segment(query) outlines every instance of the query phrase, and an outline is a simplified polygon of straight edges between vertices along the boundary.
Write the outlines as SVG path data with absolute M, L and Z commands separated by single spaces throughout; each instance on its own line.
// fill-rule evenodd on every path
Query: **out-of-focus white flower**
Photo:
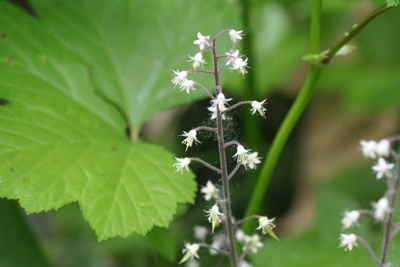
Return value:
M 218 235 L 213 236 L 213 242 L 211 244 L 212 247 L 218 249 L 222 249 L 223 246 L 225 242 L 226 238 L 224 235 L 220 234 Z M 212 255 L 217 255 L 219 252 L 217 250 L 211 249 L 210 248 L 209 253 Z
M 368 141 L 362 140 L 360 142 L 362 152 L 364 156 L 364 157 L 369 158 L 375 159 L 376 157 L 376 153 L 375 155 L 376 149 L 376 142 L 372 140 Z
M 190 57 L 190 61 L 193 61 L 193 68 L 195 68 L 195 69 L 201 65 L 199 64 L 207 63 L 203 59 L 202 53 L 198 52 L 200 53 L 197 53 L 194 57 L 188 56 Z
M 186 261 L 190 258 L 191 259 L 193 259 L 193 257 L 199 258 L 197 251 L 198 251 L 200 246 L 198 244 L 194 244 L 186 243 L 185 246 L 187 248 L 183 249 L 182 253 L 186 253 L 179 263 L 180 264 Z
M 254 253 L 256 253 L 258 252 L 258 248 L 263 247 L 263 243 L 262 243 L 259 241 L 260 239 L 259 235 L 255 234 L 251 236 L 245 236 L 245 246 L 243 247 L 244 251 L 246 249 L 248 249 Z
M 187 158 L 174 158 L 179 162 L 172 165 L 175 166 L 177 168 L 176 172 L 179 171 L 182 173 L 183 173 L 183 170 L 185 167 L 188 172 L 189 170 L 189 168 L 188 167 L 190 163 L 190 159 L 186 157 Z
M 203 36 L 199 31 L 197 35 L 198 39 L 199 40 L 196 40 L 192 43 L 199 45 L 201 51 L 204 47 L 206 46 L 204 45 L 209 45 L 209 41 L 208 41 L 210 37 L 211 36 Z
M 218 106 L 218 109 L 221 111 L 225 110 L 225 104 L 227 104 L 227 102 L 232 100 L 232 98 L 228 99 L 226 99 L 223 93 L 219 93 L 217 97 L 217 99 L 213 100 L 211 100 L 212 104 L 214 105 L 212 106 Z
M 179 69 L 176 71 L 173 70 L 175 77 L 171 80 L 173 84 L 177 85 L 181 83 L 182 81 L 186 79 L 187 75 L 187 71 L 181 71 L 180 73 Z
M 376 155 L 380 157 L 381 156 L 388 157 L 390 154 L 390 143 L 387 139 L 383 139 L 376 144 L 375 152 L 376 150 Z
M 258 152 L 255 152 L 253 153 L 246 154 L 245 160 L 247 165 L 248 165 L 250 169 L 255 169 L 258 167 L 255 165 L 260 163 L 260 157 L 258 157 Z
M 194 260 L 190 260 L 192 261 L 188 261 L 185 266 L 188 267 L 199 267 L 201 266 L 200 263 Z
M 211 120 L 215 119 L 216 117 L 217 119 L 217 108 L 216 106 L 212 106 L 207 109 L 212 112 L 211 115 Z M 224 106 L 223 108 L 219 110 L 222 112 L 227 109 Z M 224 120 L 226 119 L 225 114 L 222 114 L 222 119 Z
M 212 233 L 214 233 L 214 229 L 217 221 L 220 222 L 221 222 L 221 216 L 223 216 L 223 213 L 220 212 L 218 207 L 219 206 L 215 205 L 210 209 L 211 210 L 205 211 L 208 215 L 208 219 L 212 224 Z
M 196 130 L 192 130 L 188 133 L 184 131 L 184 134 L 180 136 L 182 136 L 187 137 L 181 142 L 184 144 L 186 144 L 186 152 L 189 146 L 190 147 L 191 147 L 194 141 L 198 143 L 201 141 L 198 141 L 196 137 L 197 132 Z
M 265 112 L 266 110 L 262 105 L 265 103 L 266 99 L 261 102 L 253 101 L 251 104 L 253 108 L 250 110 L 254 116 L 254 114 L 257 110 L 258 111 L 262 117 L 263 116 L 265 119 Z
M 248 58 L 246 58 L 243 62 L 243 59 L 238 57 L 239 58 L 236 58 L 231 69 L 238 69 L 241 74 L 244 75 L 248 72 L 246 70 L 245 67 L 247 67 L 247 62 Z
M 207 181 L 207 183 L 205 187 L 202 187 L 201 192 L 202 193 L 204 193 L 205 200 L 209 200 L 213 198 L 215 199 L 219 199 L 218 190 L 211 181 Z
M 270 228 L 272 230 L 275 226 L 276 225 L 272 222 L 276 219 L 275 218 L 269 219 L 268 220 L 267 216 L 264 216 L 259 218 L 259 224 L 258 228 L 255 229 L 257 230 L 262 229 L 262 233 L 265 234 L 267 233 L 266 227 Z
M 342 224 L 344 229 L 348 229 L 352 227 L 355 223 L 356 224 L 358 219 L 360 215 L 359 211 L 355 210 L 351 211 L 346 210 L 344 213 L 344 216 L 342 220 L 341 221 Z
M 384 197 L 380 199 L 379 198 L 378 202 L 372 204 L 375 210 L 374 213 L 374 218 L 378 220 L 384 220 L 386 213 L 391 211 L 389 204 L 388 198 Z
M 236 31 L 232 29 L 233 30 L 229 30 L 229 34 L 231 39 L 235 44 L 237 40 L 241 40 L 242 38 L 241 33 L 244 31 Z
M 198 239 L 203 242 L 204 242 L 205 239 L 208 233 L 208 228 L 203 226 L 199 226 L 195 225 L 193 228 L 194 232 L 194 237 Z
M 242 260 L 241 262 L 240 260 L 239 267 L 252 267 L 252 265 L 251 265 L 247 262 L 244 260 Z
M 233 157 L 236 157 L 237 162 L 242 162 L 242 163 L 246 168 L 246 154 L 250 151 L 245 149 L 244 148 L 242 145 L 238 145 L 237 147 L 237 151 L 236 154 L 233 155 Z
M 190 91 L 191 90 L 195 90 L 194 85 L 194 81 L 192 80 L 183 79 L 185 80 L 181 81 L 180 85 L 181 91 L 186 90 L 189 95 Z
M 237 228 L 235 235 L 237 241 L 239 242 L 243 242 L 245 239 L 245 235 L 243 231 L 244 230 L 238 229 Z
M 353 247 L 354 246 L 358 246 L 357 242 L 356 244 L 357 238 L 357 236 L 353 234 L 341 234 L 340 241 L 341 239 L 340 247 L 343 247 L 348 246 L 344 249 L 347 251 L 347 250 L 351 251 Z
M 394 168 L 394 164 L 390 163 L 387 163 L 381 156 L 378 160 L 378 162 L 376 165 L 372 166 L 372 171 L 373 169 L 376 173 L 377 171 L 377 179 L 381 179 L 385 174 L 388 178 L 392 178 L 391 168 L 392 169 Z
M 230 56 L 228 62 L 227 61 L 226 65 L 230 65 L 229 64 L 234 62 L 237 57 L 238 59 L 239 55 L 239 50 L 237 50 L 231 54 L 230 53 L 226 53 L 226 55 Z

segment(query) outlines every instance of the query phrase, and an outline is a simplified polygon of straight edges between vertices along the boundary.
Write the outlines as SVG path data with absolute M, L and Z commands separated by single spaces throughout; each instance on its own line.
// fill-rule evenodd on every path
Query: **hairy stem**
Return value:
M 237 255 L 236 250 L 236 246 L 233 229 L 232 219 L 232 215 L 230 198 L 229 183 L 228 178 L 226 158 L 224 144 L 223 124 L 222 115 L 217 105 L 217 124 L 218 132 L 217 130 L 218 138 L 218 143 L 220 159 L 222 185 L 223 189 L 223 197 L 226 201 L 222 205 L 226 219 L 226 229 L 228 237 L 230 249 L 230 253 L 231 263 L 232 267 L 238 267 Z M 215 47 L 216 39 L 219 35 L 213 38 L 213 44 L 212 49 L 214 65 L 215 80 L 216 92 L 217 95 L 218 91 L 222 92 L 222 88 L 220 86 L 218 65 L 217 61 L 217 57 Z

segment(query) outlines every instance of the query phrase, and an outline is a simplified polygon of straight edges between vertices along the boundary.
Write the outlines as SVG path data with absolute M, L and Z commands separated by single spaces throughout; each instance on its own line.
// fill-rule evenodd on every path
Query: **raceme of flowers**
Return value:
M 244 101 L 231 105 L 232 98 L 227 98 L 219 84 L 212 86 L 217 89 L 214 94 L 204 86 L 189 78 L 191 74 L 195 72 L 219 76 L 222 69 L 228 65 L 231 70 L 236 70 L 242 75 L 247 74 L 248 59 L 243 57 L 237 49 L 217 57 L 215 47 L 217 38 L 226 32 L 234 45 L 243 38 L 242 31 L 231 30 L 223 30 L 213 38 L 197 33 L 197 39 L 192 42 L 201 50 L 193 55 L 189 56 L 193 69 L 180 71 L 180 70 L 173 71 L 172 83 L 188 94 L 200 88 L 211 98 L 211 106 L 206 109 L 211 112 L 210 117 L 211 122 L 217 124 L 216 128 L 202 126 L 183 132 L 182 136 L 186 151 L 195 144 L 200 144 L 199 135 L 203 131 L 213 131 L 218 134 L 222 133 L 222 121 L 227 119 L 226 113 L 241 105 L 250 105 L 252 114 L 258 114 L 265 118 L 265 110 L 266 99 L 262 101 Z M 236 236 L 241 231 L 232 218 L 226 216 L 226 204 L 229 200 L 226 196 L 225 187 L 218 187 L 210 180 L 200 190 L 206 200 L 213 203 L 212 207 L 205 211 L 206 216 L 211 225 L 211 230 L 203 226 L 194 226 L 194 237 L 204 243 L 208 234 L 213 234 L 213 242 L 209 245 L 202 243 L 185 243 L 184 255 L 179 264 L 189 260 L 196 264 L 198 263 L 192 260 L 199 257 L 197 253 L 200 247 L 208 247 L 212 256 L 221 253 L 230 254 L 232 247 L 228 241 L 236 238 L 228 238 L 229 232 L 234 233 L 233 229 L 214 234 L 214 230 L 218 229 L 219 224 L 225 220 L 224 227 L 228 227 L 226 221 L 231 220 L 236 230 Z M 222 183 L 228 182 L 242 165 L 247 169 L 255 169 L 261 162 L 257 152 L 247 149 L 237 141 L 223 142 L 223 150 L 230 145 L 236 145 L 236 152 L 232 157 L 238 163 L 230 174 L 222 175 L 222 170 L 215 167 L 199 158 L 176 158 L 177 162 L 174 166 L 177 172 L 189 171 L 189 163 L 197 162 L 221 174 Z M 255 253 L 263 246 L 258 235 L 247 236 L 243 234 L 242 238 L 237 241 L 243 244 L 243 257 L 238 257 L 236 266 L 250 266 L 244 258 L 248 251 Z M 275 227 L 274 218 L 270 219 L 265 216 L 251 216 L 243 221 L 254 218 L 258 218 L 260 224 L 256 230 L 261 230 L 262 234 L 269 234 L 277 239 L 276 235 L 272 231 Z M 203 57 L 203 53 L 212 52 L 214 59 L 212 64 L 207 64 Z M 211 70 L 202 69 L 209 66 Z M 215 61 L 219 65 L 214 67 Z
M 340 237 L 340 247 L 344 247 L 347 250 L 351 251 L 354 246 L 359 246 L 355 241 L 360 241 L 365 247 L 378 266 L 386 266 L 386 257 L 390 241 L 400 229 L 400 222 L 394 222 L 393 220 L 394 216 L 390 216 L 394 211 L 394 205 L 400 183 L 398 175 L 394 172 L 395 164 L 390 162 L 392 155 L 394 159 L 400 160 L 400 156 L 391 148 L 391 143 L 394 141 L 400 141 L 400 136 L 383 139 L 378 142 L 372 140 L 368 141 L 362 140 L 360 142 L 360 149 L 365 158 L 377 160 L 376 164 L 372 166 L 372 171 L 376 173 L 376 179 L 386 178 L 387 180 L 388 188 L 385 194 L 375 202 L 371 202 L 373 209 L 371 210 L 346 210 L 341 221 L 344 230 L 350 229 L 355 225 L 359 226 L 358 220 L 361 215 L 368 215 L 373 217 L 376 223 L 381 223 L 385 225 L 385 232 L 383 240 L 384 244 L 381 257 L 377 257 L 366 242 L 361 237 L 354 234 L 346 234 L 342 233 Z

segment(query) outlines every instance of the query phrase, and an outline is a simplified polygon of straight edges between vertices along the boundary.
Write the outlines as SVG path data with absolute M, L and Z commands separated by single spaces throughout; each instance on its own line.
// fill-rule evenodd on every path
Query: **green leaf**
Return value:
M 57 209 L 77 200 L 85 217 L 101 240 L 118 235 L 127 236 L 134 232 L 145 234 L 154 226 L 167 227 L 180 203 L 193 202 L 196 188 L 193 173 L 173 174 L 175 161 L 172 154 L 160 147 L 137 141 L 141 125 L 156 112 L 194 101 L 205 96 L 199 89 L 193 94 L 182 93 L 171 84 L 172 70 L 189 66 L 187 54 L 196 54 L 199 48 L 192 44 L 198 30 L 205 34 L 214 34 L 226 28 L 233 28 L 235 6 L 224 1 L 188 2 L 182 0 L 156 1 L 103 0 L 99 1 L 81 0 L 67 1 L 57 0 L 53 1 L 32 1 L 35 17 L 4 1 L 0 1 L 0 157 L 2 163 L 0 174 L 1 183 L 0 196 L 18 200 L 28 213 Z M 129 139 L 126 134 L 127 124 L 131 133 Z

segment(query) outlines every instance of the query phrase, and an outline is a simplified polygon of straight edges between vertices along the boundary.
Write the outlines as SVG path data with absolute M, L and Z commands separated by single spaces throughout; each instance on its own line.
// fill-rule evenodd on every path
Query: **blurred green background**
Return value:
M 348 252 L 338 249 L 341 214 L 345 209 L 371 208 L 370 202 L 380 198 L 385 190 L 384 181 L 376 181 L 370 168 L 373 162 L 363 158 L 358 148 L 359 139 L 379 139 L 399 133 L 400 79 L 400 8 L 393 8 L 373 21 L 350 43 L 358 48 L 350 55 L 334 58 L 320 78 L 314 96 L 291 136 L 277 165 L 263 205 L 263 214 L 277 218 L 276 232 L 282 241 L 277 242 L 265 236 L 265 246 L 259 253 L 250 257 L 255 266 L 375 266 L 362 246 Z M 119 237 L 99 243 L 89 225 L 83 218 L 78 205 L 70 204 L 56 211 L 25 216 L 23 211 L 17 212 L 18 203 L 1 199 L 0 266 L 47 266 L 100 266 L 175 266 L 180 259 L 184 241 L 194 243 L 193 225 L 208 225 L 203 212 L 210 207 L 198 192 L 194 205 L 181 205 L 169 229 L 155 228 L 146 236 L 135 234 L 127 238 Z M 266 120 L 257 116 L 253 123 L 258 124 L 257 143 L 251 148 L 264 157 L 273 138 L 298 92 L 310 67 L 308 62 L 301 61 L 301 57 L 309 52 L 310 0 L 246 1 L 249 22 L 243 21 L 243 1 L 220 1 L 222 7 L 228 5 L 236 12 L 227 17 L 226 25 L 232 25 L 251 37 L 250 44 L 241 54 L 251 54 L 249 76 L 244 78 L 231 71 L 224 70 L 222 80 L 227 97 L 234 97 L 234 101 L 268 99 Z M 179 157 L 198 156 L 214 164 L 218 162 L 216 142 L 211 136 L 201 138 L 202 143 L 185 153 L 179 134 L 200 125 L 207 124 L 209 102 L 198 90 L 188 105 L 157 113 L 143 125 L 140 135 L 146 141 L 164 146 Z M 358 22 L 385 1 L 359 0 L 323 1 L 323 14 L 321 38 L 322 50 L 328 49 Z M 242 218 L 247 206 L 257 174 L 241 170 L 232 182 L 232 206 L 235 218 Z M 251 135 L 245 131 L 247 106 L 234 111 L 227 132 L 228 137 L 247 143 L 254 142 Z M 355 227 L 354 232 L 363 236 L 379 252 L 382 228 L 367 218 L 362 218 L 360 228 Z M 198 30 L 204 35 L 215 34 L 224 29 L 217 24 L 213 25 L 213 16 L 221 10 L 208 10 L 204 22 L 213 26 L 214 32 L 202 32 L 203 25 L 189 25 L 187 34 L 195 41 Z M 218 183 L 218 177 L 211 171 L 198 165 L 191 164 L 200 188 L 210 179 Z M 200 249 L 201 266 L 216 266 L 216 257 Z M 10 1 L 34 14 L 34 8 L 26 1 Z M 400 266 L 395 248 L 391 253 L 392 266 Z M 189 41 L 186 45 L 194 55 L 195 47 Z M 225 42 L 220 51 L 232 49 Z M 179 68 L 190 67 L 185 62 Z M 399 245 L 399 237 L 393 241 Z

